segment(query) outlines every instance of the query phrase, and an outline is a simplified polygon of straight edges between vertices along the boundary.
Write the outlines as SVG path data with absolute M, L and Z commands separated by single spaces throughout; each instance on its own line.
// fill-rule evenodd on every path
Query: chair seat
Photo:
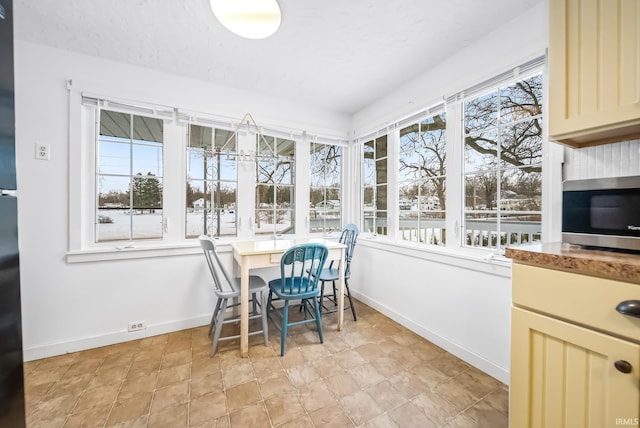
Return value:
M 337 281 L 339 278 L 339 270 L 335 268 L 326 268 L 321 271 L 321 273 L 319 277 L 319 281 L 325 282 L 326 281 Z M 349 279 L 349 275 L 345 275 L 345 279 Z
M 319 290 L 317 287 L 310 291 L 303 291 L 307 286 L 309 280 L 306 278 L 296 278 L 292 286 L 290 283 L 290 278 L 287 278 L 288 284 L 286 284 L 287 292 L 283 292 L 283 285 L 282 278 L 279 278 L 269 281 L 269 287 L 273 293 L 275 293 L 279 298 L 288 300 L 297 299 L 306 299 L 319 296 Z

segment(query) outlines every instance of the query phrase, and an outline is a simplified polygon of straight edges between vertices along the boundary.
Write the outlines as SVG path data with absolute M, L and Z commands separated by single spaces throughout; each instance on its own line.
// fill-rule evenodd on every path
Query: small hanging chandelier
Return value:
M 279 28 L 281 21 L 281 13 L 280 8 L 276 0 L 210 0 L 210 5 L 216 17 L 224 27 L 236 34 L 249 39 L 264 39 L 274 34 Z

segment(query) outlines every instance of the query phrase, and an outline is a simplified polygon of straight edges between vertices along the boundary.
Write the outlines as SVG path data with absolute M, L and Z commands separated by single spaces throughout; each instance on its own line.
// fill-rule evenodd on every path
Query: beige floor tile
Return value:
M 319 409 L 336 404 L 337 400 L 332 393 L 323 379 L 319 379 L 298 389 L 300 400 L 303 406 L 309 413 Z
M 341 406 L 337 402 L 333 404 L 309 413 L 309 415 L 313 422 L 315 427 L 322 428 L 334 428 L 342 427 L 346 428 L 355 426 L 346 414 Z
M 131 398 L 137 394 L 144 393 L 153 392 L 156 387 L 158 374 L 155 372 L 147 376 L 143 376 L 131 378 L 132 379 L 127 378 L 122 385 L 118 395 L 118 401 L 122 401 Z
M 479 399 L 500 387 L 501 383 L 488 375 L 475 368 L 471 367 L 469 370 L 459 375 L 455 379 L 462 384 L 466 385 L 469 390 L 475 397 Z
M 365 363 L 365 364 L 355 367 L 349 370 L 350 374 L 355 380 L 362 388 L 366 388 L 372 386 L 385 380 L 387 378 L 382 374 L 370 363 Z
M 244 428 L 248 427 L 255 428 L 266 428 L 271 426 L 267 412 L 263 403 L 255 403 L 255 404 L 245 407 L 229 414 L 231 428 Z
M 306 415 L 306 413 L 298 398 L 297 394 L 293 393 L 281 394 L 265 400 L 265 405 L 272 424 L 277 426 L 295 419 L 298 419 Z
M 154 413 L 152 412 L 149 416 L 148 425 L 152 428 L 184 428 L 188 426 L 188 402 L 174 406 L 165 408 L 161 411 Z
M 387 413 L 397 426 L 401 428 L 419 427 L 424 428 L 437 428 L 438 425 L 428 418 L 411 402 L 408 402 L 390 411 Z
M 143 360 L 134 360 L 131 365 L 126 377 L 128 379 L 139 377 L 148 377 L 153 375 L 157 376 L 157 372 L 160 370 L 160 359 L 145 359 Z
M 115 366 L 110 366 L 108 367 L 100 367 L 96 372 L 90 381 L 88 387 L 90 389 L 112 384 L 114 383 L 121 382 L 124 380 L 129 370 L 129 367 Z
M 161 388 L 175 383 L 179 383 L 185 381 L 189 379 L 191 375 L 191 363 L 186 363 L 166 369 L 159 371 L 158 377 L 157 388 Z
M 170 353 L 165 353 L 162 360 L 161 369 L 164 369 L 183 364 L 191 362 L 191 349 L 187 349 L 179 351 Z
M 118 382 L 109 385 L 105 385 L 97 388 L 86 390 L 80 397 L 76 407 L 73 411 L 77 412 L 90 409 L 95 407 L 99 407 L 113 404 L 116 400 L 117 395 L 122 383 Z
M 251 362 L 247 359 L 244 359 L 244 361 L 223 370 L 222 373 L 223 382 L 226 388 L 230 388 L 250 381 L 255 380 L 255 376 Z
M 413 398 L 412 403 L 417 407 L 430 419 L 437 424 L 441 425 L 459 413 L 459 409 L 440 395 L 431 391 L 426 391 Z
M 117 401 L 113 407 L 107 422 L 106 426 L 113 426 L 127 422 L 136 420 L 148 414 L 152 397 L 152 393 L 142 393 L 133 397 L 133 398 L 122 401 Z
M 91 427 L 100 428 L 104 426 L 112 407 L 112 404 L 93 408 L 88 410 L 70 415 L 64 426 L 67 428 L 89 428 Z
M 508 388 L 504 385 L 500 385 L 496 390 L 488 394 L 482 401 L 487 403 L 494 408 L 504 413 L 504 414 L 508 414 L 509 404 L 509 399 Z
M 339 369 L 335 374 L 324 379 L 325 383 L 336 398 L 341 398 L 361 389 L 361 388 L 355 380 L 350 371 Z
M 78 397 L 75 395 L 67 395 L 65 396 L 57 397 L 47 400 L 42 401 L 38 403 L 29 417 L 31 421 L 31 425 L 35 426 L 46 421 L 52 421 L 57 418 L 64 417 L 70 413 L 78 401 Z
M 79 359 L 70 366 L 68 370 L 65 374 L 65 377 L 69 376 L 70 377 L 78 376 L 86 374 L 94 374 L 102 363 L 103 359 Z
M 468 416 L 476 422 L 480 427 L 495 428 L 508 428 L 508 415 L 494 408 L 483 400 L 477 403 L 469 409 L 465 410 L 464 414 Z
M 74 395 L 79 396 L 82 391 L 86 388 L 93 376 L 92 374 L 83 374 L 85 375 L 73 376 L 68 376 L 66 375 L 61 379 L 51 388 L 47 394 L 47 397 L 54 397 L 68 395 Z
M 284 371 L 280 361 L 282 360 L 279 356 L 273 356 L 256 360 L 252 359 L 251 362 L 253 369 L 255 375 L 258 380 L 265 379 L 273 376 L 273 375 Z
M 410 399 L 429 389 L 429 386 L 424 382 L 410 373 L 406 372 L 402 372 L 388 379 L 389 381 L 399 393 L 403 397 L 406 399 Z
M 294 392 L 296 389 L 284 372 L 284 370 L 281 370 L 268 378 L 259 379 L 258 382 L 261 394 L 263 399 L 267 399 L 275 396 Z
M 220 392 L 224 389 L 222 380 L 222 376 L 220 372 L 194 378 L 192 377 L 191 381 L 190 390 L 190 398 L 193 399 L 209 393 L 213 391 Z
M 157 413 L 161 412 L 167 408 L 188 403 L 189 399 L 189 381 L 184 381 L 156 390 L 154 393 L 150 409 L 150 413 Z
M 259 387 L 256 381 L 253 381 L 227 389 L 226 388 L 227 402 L 230 413 L 255 403 L 262 400 Z
M 430 389 L 434 388 L 438 384 L 450 378 L 450 377 L 438 369 L 432 366 L 430 362 L 426 363 L 422 363 L 414 366 L 408 369 L 407 373 L 413 376 L 424 384 Z
M 398 428 L 396 424 L 393 421 L 388 414 L 382 414 L 362 425 L 363 428 Z
M 343 368 L 348 369 L 361 365 L 367 362 L 360 354 L 353 350 L 351 349 L 334 354 L 334 356 L 339 366 Z
M 213 357 L 208 357 L 204 359 L 193 360 L 191 370 L 191 377 L 194 378 L 210 375 L 210 374 L 221 373 L 220 359 L 217 355 Z
M 214 392 L 200 397 L 190 400 L 189 417 L 190 425 L 196 425 L 205 423 L 209 421 L 216 420 L 228 414 L 225 394 L 222 392 Z
M 480 428 L 478 424 L 475 421 L 464 414 L 459 414 L 446 424 L 442 428 Z M 491 426 L 486 428 L 492 428 Z
M 403 403 L 407 401 L 407 398 L 403 396 L 393 387 L 389 381 L 383 381 L 365 390 L 381 409 L 385 411 L 392 409 L 399 406 Z
M 305 363 L 291 367 L 286 369 L 286 373 L 294 386 L 299 387 L 310 383 L 320 378 L 320 376 L 310 361 Z
M 434 358 L 429 360 L 428 365 L 440 371 L 449 377 L 454 377 L 469 369 L 470 367 L 467 363 L 456 357 L 448 353 L 444 353 L 439 355 Z
M 124 421 L 113 426 L 107 425 L 110 428 L 147 428 L 148 424 L 149 414 L 145 414 L 130 420 Z
M 307 414 L 301 417 L 287 422 L 281 425 L 278 425 L 278 428 L 313 428 L 315 427 L 311 419 Z
M 383 411 L 368 394 L 362 391 L 358 391 L 350 395 L 344 397 L 339 400 L 351 420 L 357 425 L 361 425 L 378 416 L 383 413 Z

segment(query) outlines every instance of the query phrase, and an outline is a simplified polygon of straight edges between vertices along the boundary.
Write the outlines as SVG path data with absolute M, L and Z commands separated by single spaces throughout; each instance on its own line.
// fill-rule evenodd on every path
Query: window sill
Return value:
M 399 241 L 373 236 L 363 233 L 358 238 L 358 245 L 364 246 L 429 261 L 451 265 L 459 267 L 511 278 L 511 259 L 505 257 L 489 250 L 460 248 L 456 249 L 444 247 L 431 246 L 405 241 Z
M 147 245 L 135 244 L 128 246 L 99 247 L 88 249 L 67 251 L 66 258 L 67 263 L 78 263 L 102 261 L 117 260 L 124 260 L 145 258 L 188 255 L 197 254 L 202 253 L 197 241 L 193 242 L 188 242 L 176 244 L 165 244 Z

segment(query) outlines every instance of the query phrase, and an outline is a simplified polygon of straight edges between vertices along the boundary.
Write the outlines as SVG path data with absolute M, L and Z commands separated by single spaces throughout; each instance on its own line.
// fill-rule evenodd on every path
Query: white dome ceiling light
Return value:
M 280 8 L 276 0 L 210 0 L 211 7 L 216 17 L 222 25 L 232 32 L 243 37 L 251 39 L 264 39 L 274 34 L 279 28 L 281 21 L 281 13 Z

